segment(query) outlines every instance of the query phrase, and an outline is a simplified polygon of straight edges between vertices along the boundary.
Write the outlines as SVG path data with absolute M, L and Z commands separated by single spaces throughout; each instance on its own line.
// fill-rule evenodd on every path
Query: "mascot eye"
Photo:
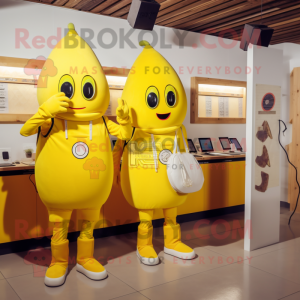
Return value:
M 96 84 L 94 79 L 90 76 L 85 76 L 82 81 L 82 94 L 85 100 L 92 100 L 96 92 Z
M 153 86 L 152 86 L 148 88 L 146 92 L 146 102 L 149 108 L 153 109 L 157 107 L 159 103 L 159 94 L 157 88 Z
M 166 102 L 169 107 L 174 107 L 176 103 L 176 92 L 175 88 L 171 85 L 167 85 L 169 86 L 166 86 L 165 93 L 165 98 Z
M 64 92 L 66 97 L 70 98 L 71 99 L 73 97 L 75 89 L 75 84 L 73 78 L 69 75 L 63 75 L 60 80 L 59 83 L 59 90 L 60 92 Z

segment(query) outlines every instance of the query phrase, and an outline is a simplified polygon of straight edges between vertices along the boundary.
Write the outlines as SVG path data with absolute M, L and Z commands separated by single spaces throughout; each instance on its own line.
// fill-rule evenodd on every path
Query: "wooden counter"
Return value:
M 5 171 L 10 171 L 21 170 L 25 170 L 34 169 L 35 167 L 33 164 L 32 166 L 21 163 L 20 164 L 16 164 L 13 166 L 4 167 L 0 167 L 0 172 Z
M 0 167 L 0 176 L 6 176 L 21 175 L 30 174 L 34 174 L 35 165 L 28 165 L 21 163 L 19 164 L 14 164 L 14 166 L 2 167 Z
M 52 234 L 51 223 L 48 222 L 48 213 L 37 192 L 35 184 L 34 166 L 21 164 L 11 167 L 0 167 L 0 253 L 9 253 L 15 250 L 4 250 L 6 243 L 38 238 L 51 235 Z M 202 189 L 195 193 L 189 194 L 185 203 L 178 207 L 178 215 L 180 219 L 185 218 L 185 220 L 198 219 L 199 213 L 222 209 L 230 210 L 232 208 L 242 206 L 245 201 L 245 155 L 236 155 L 216 156 L 204 155 L 197 158 L 202 168 L 204 179 L 204 183 Z M 120 187 L 113 186 L 110 194 L 107 200 L 101 209 L 99 221 L 96 226 L 96 230 L 102 230 L 111 228 L 109 232 L 113 234 L 122 228 L 136 228 L 129 226 L 139 223 L 139 218 L 137 209 L 129 205 L 124 196 Z M 72 214 L 69 230 L 69 232 L 77 232 L 81 226 L 80 214 L 75 210 Z M 160 209 L 154 211 L 154 220 L 163 219 L 163 211 Z
M 200 163 L 206 163 L 218 161 L 218 162 L 222 161 L 226 161 L 239 159 L 244 160 L 245 158 L 245 154 L 235 155 L 227 155 L 217 156 L 201 154 L 202 157 L 196 157 L 196 158 L 199 162 Z M 0 176 L 4 176 L 9 173 L 7 172 L 34 170 L 35 166 L 26 165 L 26 164 L 21 163 L 19 164 L 15 164 L 15 166 L 4 167 L 0 167 Z M 214 152 L 221 153 L 223 152 L 217 151 Z M 21 174 L 23 172 L 16 172 Z M 34 172 L 35 171 L 31 172 L 34 173 Z
M 200 162 L 206 161 L 209 162 L 213 162 L 217 160 L 219 161 L 221 160 L 225 161 L 238 159 L 245 160 L 245 154 L 229 155 L 213 155 L 201 154 L 202 157 L 194 157 Z M 215 151 L 213 152 L 223 154 L 223 152 L 219 151 Z

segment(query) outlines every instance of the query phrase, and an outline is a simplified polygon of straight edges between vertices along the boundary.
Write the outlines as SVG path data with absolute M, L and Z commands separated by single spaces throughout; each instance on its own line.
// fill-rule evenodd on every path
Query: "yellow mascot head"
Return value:
M 79 36 L 75 30 L 74 25 L 70 23 L 68 26 L 69 30 L 66 36 L 60 40 L 50 54 L 44 65 L 38 80 L 37 93 L 38 100 L 40 105 L 59 92 L 64 92 L 67 97 L 71 99 L 70 106 L 66 112 L 56 116 L 63 119 L 79 120 L 85 118 L 89 119 L 93 116 L 103 116 L 108 107 L 110 97 L 108 84 L 101 65 L 96 56 L 88 44 Z
M 161 129 L 181 125 L 186 115 L 187 107 L 187 101 L 184 89 L 180 79 L 176 72 L 166 59 L 159 53 L 146 41 L 141 41 L 140 45 L 145 47 L 134 63 L 131 71 L 127 79 L 122 95 L 122 99 L 126 100 L 130 110 L 132 125 L 134 127 L 146 129 Z

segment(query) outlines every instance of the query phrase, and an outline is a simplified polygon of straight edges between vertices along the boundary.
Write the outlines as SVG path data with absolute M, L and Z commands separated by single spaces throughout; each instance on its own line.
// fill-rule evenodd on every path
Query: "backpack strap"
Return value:
M 38 143 L 39 135 L 41 134 L 44 138 L 48 137 L 48 136 L 50 133 L 54 125 L 54 118 L 51 118 L 51 124 L 50 128 L 46 134 L 47 135 L 43 135 L 41 132 L 41 126 L 38 127 L 37 139 L 36 143 Z
M 105 119 L 103 115 L 102 117 L 103 121 L 108 132 L 109 135 L 109 132 Z
M 132 135 L 130 139 L 130 141 L 129 139 L 127 143 L 126 140 L 123 147 L 123 152 L 125 148 L 125 145 L 126 147 L 129 142 L 130 142 L 134 135 L 135 131 L 136 128 L 134 126 L 133 129 Z

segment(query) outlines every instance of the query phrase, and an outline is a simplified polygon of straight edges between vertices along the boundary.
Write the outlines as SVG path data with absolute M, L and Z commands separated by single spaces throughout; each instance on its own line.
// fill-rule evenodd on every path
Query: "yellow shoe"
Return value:
M 69 245 L 69 241 L 67 240 L 61 243 L 55 243 L 51 242 L 52 260 L 50 265 L 48 269 L 47 270 L 44 282 L 46 286 L 55 287 L 60 286 L 64 284 L 68 270 Z
M 174 225 L 164 225 L 164 231 L 165 239 L 164 244 L 165 242 L 164 252 L 167 254 L 177 257 L 181 259 L 187 260 L 195 258 L 196 255 L 193 249 L 181 242 L 181 233 L 180 226 L 181 225 L 178 224 Z
M 78 250 L 77 248 L 77 263 L 76 267 L 77 271 L 83 274 L 89 278 L 93 280 L 102 280 L 108 277 L 107 272 L 103 266 L 93 257 L 94 251 L 94 239 L 95 238 L 87 240 L 79 239 L 77 241 Z
M 137 250 L 137 255 L 141 262 L 146 265 L 156 265 L 159 263 L 159 259 L 153 247 L 152 241 L 153 231 L 153 226 L 149 227 L 151 228 L 142 228 L 138 227 L 138 231 Z

